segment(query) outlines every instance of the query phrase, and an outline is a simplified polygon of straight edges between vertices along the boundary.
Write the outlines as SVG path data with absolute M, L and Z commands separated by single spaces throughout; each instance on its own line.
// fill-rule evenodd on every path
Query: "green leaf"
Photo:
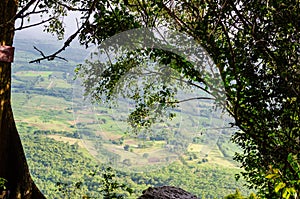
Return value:
M 291 188 L 285 188 L 283 193 L 282 196 L 284 199 L 289 199 L 291 195 L 292 195 L 296 196 L 297 192 L 295 189 L 296 188 L 289 187 Z
M 275 174 L 270 174 L 265 177 L 268 179 L 274 179 L 278 177 L 279 176 L 276 172 Z
M 133 189 L 128 187 L 127 186 L 126 191 L 131 195 L 133 193 Z
M 282 189 L 287 185 L 283 182 L 280 182 L 276 185 L 275 190 L 276 194 L 277 192 Z

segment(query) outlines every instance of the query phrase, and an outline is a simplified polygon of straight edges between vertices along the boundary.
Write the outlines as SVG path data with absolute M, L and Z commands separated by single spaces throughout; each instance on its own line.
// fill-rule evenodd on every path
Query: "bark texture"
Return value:
M 0 177 L 5 178 L 8 182 L 8 188 L 10 191 L 10 198 L 17 199 L 41 199 L 45 198 L 38 189 L 34 183 L 30 175 L 22 146 L 17 129 L 16 128 L 11 106 L 11 63 L 0 62 Z M 17 11 L 18 1 L 16 0 L 0 0 L 0 45 L 12 46 L 14 35 L 14 24 L 15 22 L 14 17 Z

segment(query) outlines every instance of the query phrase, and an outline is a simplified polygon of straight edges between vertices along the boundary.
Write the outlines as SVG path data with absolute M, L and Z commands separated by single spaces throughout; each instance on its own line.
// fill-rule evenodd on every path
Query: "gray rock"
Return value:
M 139 199 L 199 199 L 198 197 L 180 188 L 175 187 L 171 186 L 164 186 L 160 187 L 153 187 L 155 188 L 150 187 L 146 190 L 143 191 L 143 195 L 138 198 Z

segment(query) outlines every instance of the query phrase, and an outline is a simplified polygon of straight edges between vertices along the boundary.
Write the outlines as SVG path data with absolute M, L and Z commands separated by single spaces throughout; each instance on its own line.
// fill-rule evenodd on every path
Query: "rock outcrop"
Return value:
M 175 187 L 171 186 L 164 186 L 160 187 L 153 187 L 155 188 L 150 187 L 146 190 L 143 191 L 143 195 L 138 198 L 139 199 L 199 199 L 198 197 L 180 188 Z

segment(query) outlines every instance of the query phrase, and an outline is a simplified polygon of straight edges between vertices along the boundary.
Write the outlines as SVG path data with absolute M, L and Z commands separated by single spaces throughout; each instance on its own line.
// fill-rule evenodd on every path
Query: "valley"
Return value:
M 93 104 L 83 99 L 81 90 L 74 80 L 74 71 L 77 65 L 87 56 L 87 52 L 81 49 L 73 48 L 64 54 L 68 61 L 57 60 L 38 64 L 28 64 L 29 61 L 40 55 L 32 49 L 29 44 L 34 43 L 41 49 L 45 48 L 50 51 L 56 48 L 55 44 L 36 41 L 16 40 L 17 50 L 12 76 L 13 80 L 12 103 L 15 118 L 33 178 L 44 194 L 50 198 L 64 198 L 57 189 L 56 182 L 62 182 L 70 185 L 75 182 L 81 181 L 86 183 L 81 190 L 82 193 L 87 193 L 91 196 L 99 198 L 99 180 L 97 176 L 93 178 L 88 174 L 96 170 L 100 171 L 105 167 L 109 166 L 116 170 L 119 181 L 133 187 L 134 193 L 127 198 L 135 198 L 141 191 L 149 186 L 171 185 L 178 186 L 201 197 L 210 198 L 221 198 L 239 188 L 245 195 L 250 193 L 243 185 L 243 180 L 236 182 L 234 176 L 242 170 L 232 158 L 234 154 L 240 149 L 229 141 L 234 129 L 227 128 L 229 120 L 225 116 L 224 120 L 210 112 L 208 101 L 192 101 L 185 103 L 174 111 L 177 116 L 171 121 L 155 124 L 151 130 L 137 133 L 132 133 L 126 122 L 127 116 L 134 107 L 127 100 L 120 100 L 118 106 L 111 109 L 103 105 Z M 219 130 L 220 126 L 225 127 Z

